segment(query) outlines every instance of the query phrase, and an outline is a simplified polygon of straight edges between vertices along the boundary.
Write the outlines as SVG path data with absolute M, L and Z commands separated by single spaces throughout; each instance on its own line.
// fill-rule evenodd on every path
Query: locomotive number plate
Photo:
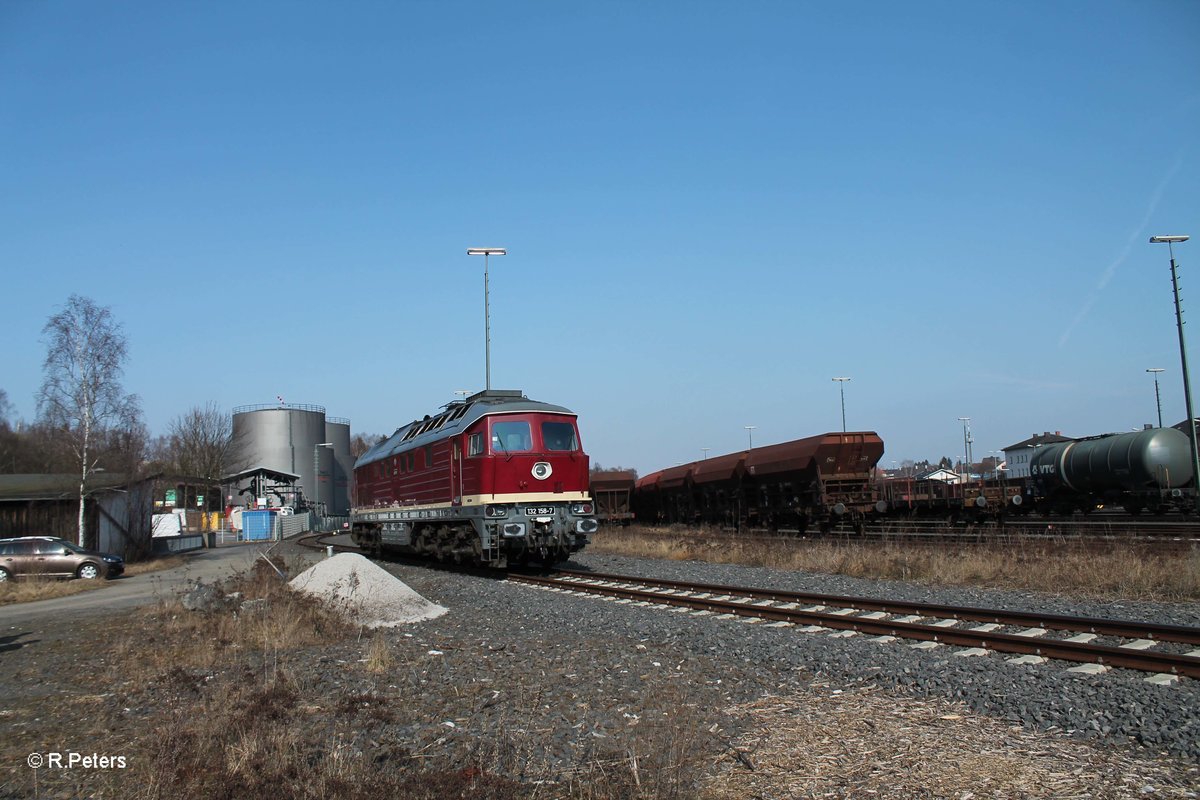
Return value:
M 550 506 L 537 506 L 533 507 L 525 507 L 525 514 L 530 517 L 552 515 L 554 512 L 554 508 Z

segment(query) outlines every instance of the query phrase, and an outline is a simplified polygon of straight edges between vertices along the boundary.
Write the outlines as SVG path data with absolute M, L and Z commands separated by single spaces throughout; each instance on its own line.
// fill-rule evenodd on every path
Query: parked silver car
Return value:
M 124 559 L 119 556 L 88 550 L 66 540 L 56 537 L 35 536 L 0 539 L 0 583 L 15 578 L 35 576 L 39 577 L 95 579 L 102 577 L 114 577 L 123 573 L 125 568 Z

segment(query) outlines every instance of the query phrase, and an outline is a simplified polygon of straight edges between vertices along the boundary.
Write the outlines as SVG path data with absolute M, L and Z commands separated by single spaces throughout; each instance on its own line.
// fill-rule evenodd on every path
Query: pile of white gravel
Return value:
M 372 628 L 389 627 L 432 619 L 444 615 L 448 609 L 427 600 L 404 583 L 360 554 L 342 553 L 321 561 L 292 579 L 290 586 L 294 589 L 318 597 L 335 608 L 357 624 Z

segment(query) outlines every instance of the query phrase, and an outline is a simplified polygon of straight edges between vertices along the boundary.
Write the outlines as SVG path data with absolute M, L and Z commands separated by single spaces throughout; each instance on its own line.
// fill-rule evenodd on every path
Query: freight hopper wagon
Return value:
M 628 525 L 634 518 L 632 498 L 636 478 L 636 472 L 621 470 L 592 472 L 590 486 L 591 497 L 594 503 L 597 521 L 606 525 Z
M 575 414 L 566 408 L 530 400 L 518 391 L 488 390 L 448 405 L 441 412 L 407 424 L 362 455 L 355 464 L 355 502 L 350 516 L 354 542 L 373 555 L 385 550 L 432 556 L 439 560 L 501 567 L 536 559 L 550 565 L 582 549 L 598 527 L 588 492 L 589 460 L 581 447 Z
M 700 524 L 805 531 L 813 524 L 826 532 L 839 522 L 851 523 L 860 531 L 866 519 L 887 510 L 874 489 L 872 474 L 885 449 L 881 438 L 874 432 L 831 433 L 692 462 L 648 475 L 635 484 L 635 511 L 639 520 L 646 522 Z

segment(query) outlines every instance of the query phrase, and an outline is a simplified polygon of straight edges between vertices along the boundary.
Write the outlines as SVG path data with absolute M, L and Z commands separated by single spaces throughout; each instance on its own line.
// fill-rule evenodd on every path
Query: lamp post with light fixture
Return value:
M 502 256 L 506 254 L 506 248 L 469 248 L 466 253 L 470 256 L 482 255 L 485 259 L 485 353 L 486 389 L 490 391 L 490 327 L 488 258 L 492 255 Z
M 1167 243 L 1169 250 L 1171 275 L 1178 333 L 1186 408 L 1188 432 L 1192 445 L 1193 467 L 1193 481 L 1200 487 L 1200 449 L 1197 445 L 1197 436 L 1188 369 L 1176 264 L 1173 254 L 1173 244 L 1185 242 L 1191 237 L 1187 235 L 1160 235 L 1150 237 L 1149 243 Z M 1200 508 L 1200 489 L 1197 493 L 1198 510 Z
M 753 450 L 752 437 L 752 432 L 757 426 L 749 425 L 743 427 L 748 431 L 749 443 L 749 449 Z
M 1144 371 L 1153 375 L 1155 389 L 1158 425 L 1159 429 L 1163 427 L 1162 419 L 1161 402 L 1158 377 L 1159 374 L 1165 371 L 1163 368 L 1148 368 Z
M 841 398 L 841 410 L 843 429 L 843 433 L 847 431 L 846 424 L 844 394 L 844 384 L 852 379 L 849 377 L 833 377 L 832 381 L 839 383 L 840 394 Z

